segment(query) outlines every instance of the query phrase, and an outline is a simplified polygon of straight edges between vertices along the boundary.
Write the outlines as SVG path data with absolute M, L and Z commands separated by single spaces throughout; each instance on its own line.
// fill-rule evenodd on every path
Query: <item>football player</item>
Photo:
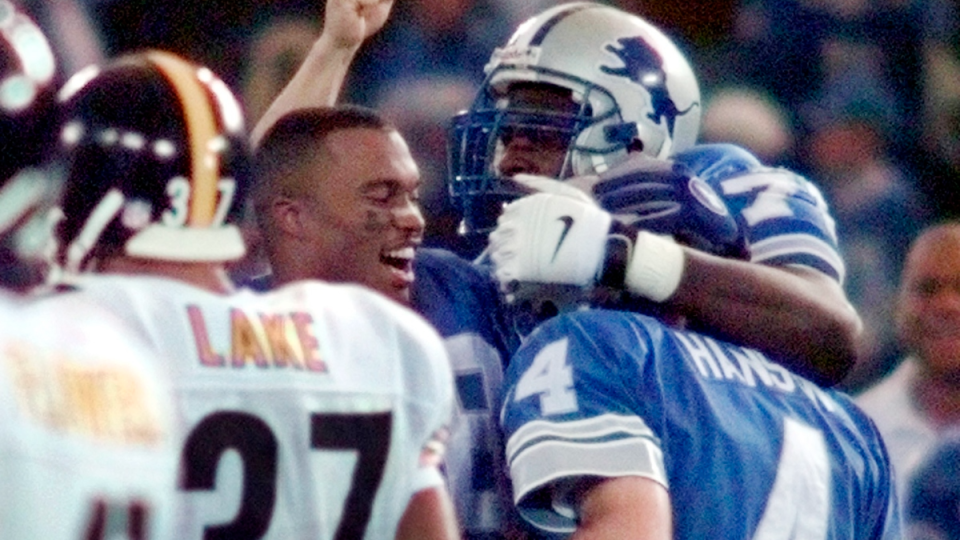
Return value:
M 600 4 L 580 2 L 550 8 L 520 26 L 504 47 L 495 51 L 487 68 L 487 80 L 472 108 L 454 119 L 450 145 L 451 191 L 463 207 L 467 227 L 480 231 L 494 230 L 487 250 L 503 290 L 517 301 L 543 294 L 525 283 L 562 283 L 590 289 L 627 289 L 631 306 L 666 321 L 685 321 L 686 326 L 727 342 L 754 347 L 816 383 L 835 384 L 852 365 L 860 322 L 841 289 L 844 272 L 832 219 L 816 186 L 787 170 L 766 168 L 744 150 L 730 145 L 695 145 L 701 108 L 697 79 L 682 53 L 663 33 L 639 17 Z M 568 188 L 581 185 L 604 208 L 619 215 L 619 220 L 590 220 L 587 216 L 597 207 L 585 201 L 564 207 L 564 197 L 519 199 L 501 213 L 502 204 L 534 189 L 579 197 Z M 541 388 L 545 392 L 566 390 L 568 371 L 565 356 L 557 353 L 555 373 L 540 364 L 529 369 L 529 377 L 511 367 L 505 381 L 515 385 L 520 376 L 543 383 L 555 375 L 562 388 Z M 507 454 L 517 501 L 526 471 L 514 466 L 511 442 Z M 626 385 L 642 400 L 649 381 L 633 377 Z M 639 344 L 600 340 L 605 351 Z M 519 356 L 520 369 L 529 368 L 529 357 Z M 567 179 L 564 183 L 544 181 L 541 177 Z M 518 424 L 510 424 L 505 435 L 512 435 Z M 531 374 L 546 372 L 541 380 Z M 684 499 L 675 508 L 688 507 Z
M 76 294 L 108 306 L 142 334 L 162 357 L 176 387 L 177 410 L 185 426 L 176 439 L 180 447 L 177 538 L 451 538 L 457 534 L 451 507 L 437 469 L 452 404 L 452 381 L 444 349 L 435 331 L 415 313 L 361 287 L 310 282 L 295 284 L 261 295 L 248 290 L 234 291 L 223 265 L 244 255 L 245 247 L 237 225 L 249 183 L 247 139 L 240 107 L 228 87 L 209 70 L 167 52 L 151 51 L 126 55 L 70 79 L 61 92 L 63 115 L 60 160 L 67 179 L 60 205 L 63 215 L 55 230 L 61 281 L 77 288 Z
M 512 357 L 504 379 L 505 395 L 501 418 L 515 502 L 526 520 L 545 532 L 592 539 L 747 538 L 902 538 L 900 512 L 891 463 L 880 435 L 871 420 L 843 393 L 825 390 L 762 353 L 664 322 L 672 319 L 664 312 L 658 318 L 620 310 L 591 309 L 562 314 L 539 325 Z M 515 202 L 557 218 L 574 215 L 578 225 L 595 230 L 609 227 L 611 216 L 591 203 L 563 195 L 539 193 Z M 584 267 L 600 267 L 602 254 L 581 252 Z M 556 246 L 563 231 L 554 230 L 553 241 Z
M 631 235 L 626 286 L 631 293 L 651 302 L 666 304 L 714 335 L 765 350 L 801 373 L 827 385 L 838 382 L 852 365 L 861 322 L 842 291 L 844 265 L 838 251 L 833 221 L 818 189 L 811 182 L 786 170 L 764 167 L 748 152 L 732 145 L 696 145 L 702 107 L 697 79 L 679 48 L 662 32 L 638 16 L 596 3 L 577 2 L 549 8 L 520 26 L 504 47 L 495 50 L 487 67 L 487 78 L 472 108 L 454 119 L 450 143 L 450 189 L 464 211 L 467 229 L 487 232 L 495 226 L 503 203 L 534 187 L 541 190 L 582 183 L 606 210 L 625 215 L 645 233 Z M 664 235 L 684 236 L 712 205 L 704 182 L 718 194 L 736 221 L 747 261 L 711 257 L 702 250 L 683 248 Z M 506 225 L 541 230 L 535 217 L 517 207 Z M 513 281 L 547 281 L 536 268 L 518 265 L 511 276 Z M 516 252 L 533 252 L 545 243 L 531 235 L 530 244 L 509 246 Z M 567 179 L 564 183 L 531 181 L 528 175 Z M 726 232 L 701 229 L 697 232 L 722 238 Z
M 24 11 L 6 0 L 0 0 L 0 197 L 0 443 L 0 538 L 159 540 L 172 537 L 176 453 L 173 444 L 173 412 L 171 388 L 147 347 L 112 314 L 78 298 L 53 308 L 27 297 L 25 290 L 39 283 L 42 251 L 46 243 L 45 213 L 56 194 L 57 176 L 43 165 L 55 123 L 55 96 L 58 64 L 44 33 Z
M 274 271 L 249 283 L 261 291 L 306 278 L 363 284 L 413 308 L 423 315 L 443 334 L 456 377 L 460 410 L 452 430 L 445 471 L 458 503 L 479 495 L 475 505 L 458 504 L 461 523 L 485 523 L 498 528 L 502 516 L 510 512 L 509 497 L 497 497 L 496 469 L 502 446 L 493 418 L 504 359 L 509 351 L 495 283 L 480 269 L 444 251 L 419 247 L 425 225 L 417 201 L 421 174 L 401 134 L 373 110 L 354 106 L 299 109 L 281 118 L 262 139 L 257 155 L 257 188 L 253 197 L 267 255 Z M 485 466 L 474 468 L 457 466 L 475 461 Z

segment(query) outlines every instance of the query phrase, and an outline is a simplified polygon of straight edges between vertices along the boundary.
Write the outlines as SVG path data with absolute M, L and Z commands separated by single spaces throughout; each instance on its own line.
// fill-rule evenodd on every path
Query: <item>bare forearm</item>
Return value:
M 833 280 L 812 270 L 779 268 L 710 256 L 704 253 L 687 250 L 686 265 L 680 286 L 670 301 L 700 330 L 709 329 L 720 337 L 761 350 L 795 371 L 821 384 L 832 385 L 840 381 L 856 361 L 856 349 L 861 327 L 860 319 L 847 300 L 841 287 Z

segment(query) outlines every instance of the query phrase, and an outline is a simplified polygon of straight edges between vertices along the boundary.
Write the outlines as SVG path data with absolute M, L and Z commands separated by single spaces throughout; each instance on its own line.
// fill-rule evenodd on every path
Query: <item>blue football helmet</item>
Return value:
M 700 90 L 693 70 L 677 46 L 662 32 L 642 18 L 605 5 L 588 2 L 575 2 L 551 8 L 521 24 L 505 46 L 495 50 L 485 69 L 487 76 L 471 108 L 453 118 L 449 135 L 450 195 L 464 214 L 463 232 L 484 232 L 494 225 L 502 204 L 521 194 L 507 178 L 519 172 L 563 178 L 601 173 L 624 160 L 630 152 L 640 152 L 651 157 L 666 158 L 695 144 L 700 126 Z M 562 147 L 562 164 L 555 170 L 524 170 L 503 165 L 507 145 L 522 136 L 535 147 Z M 548 110 L 518 102 L 510 94 L 518 89 L 533 86 L 565 91 L 571 106 L 566 110 Z

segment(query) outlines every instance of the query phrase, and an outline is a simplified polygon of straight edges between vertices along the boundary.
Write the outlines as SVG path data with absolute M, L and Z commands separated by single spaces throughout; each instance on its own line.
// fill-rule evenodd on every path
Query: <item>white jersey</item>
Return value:
M 147 277 L 91 276 L 80 283 L 83 293 L 109 306 L 135 327 L 166 357 L 182 414 L 180 498 L 183 508 L 177 537 L 184 540 L 207 538 L 305 538 L 328 539 L 392 538 L 413 493 L 443 483 L 436 467 L 420 467 L 421 452 L 437 445 L 452 412 L 452 377 L 440 335 L 418 315 L 371 291 L 356 286 L 306 282 L 263 293 L 244 290 L 229 296 L 213 294 L 177 281 Z
M 0 510 L 0 538 L 59 540 L 156 540 L 172 538 L 176 461 L 176 449 L 173 443 L 173 403 L 170 388 L 144 344 L 122 329 L 121 322 L 112 314 L 75 297 L 52 303 L 23 303 L 0 297 Z

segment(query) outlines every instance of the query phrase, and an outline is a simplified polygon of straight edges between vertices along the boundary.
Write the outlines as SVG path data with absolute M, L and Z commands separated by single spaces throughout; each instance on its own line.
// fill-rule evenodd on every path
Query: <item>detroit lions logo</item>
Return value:
M 608 44 L 605 49 L 616 55 L 624 63 L 623 67 L 615 68 L 607 66 L 600 66 L 601 71 L 611 75 L 624 77 L 644 87 L 650 94 L 653 111 L 647 115 L 650 120 L 659 123 L 662 117 L 666 122 L 669 134 L 672 138 L 677 117 L 688 113 L 698 103 L 694 103 L 682 111 L 678 109 L 670 95 L 666 85 L 666 74 L 663 69 L 663 61 L 659 54 L 640 37 L 629 37 L 619 39 L 616 45 Z

